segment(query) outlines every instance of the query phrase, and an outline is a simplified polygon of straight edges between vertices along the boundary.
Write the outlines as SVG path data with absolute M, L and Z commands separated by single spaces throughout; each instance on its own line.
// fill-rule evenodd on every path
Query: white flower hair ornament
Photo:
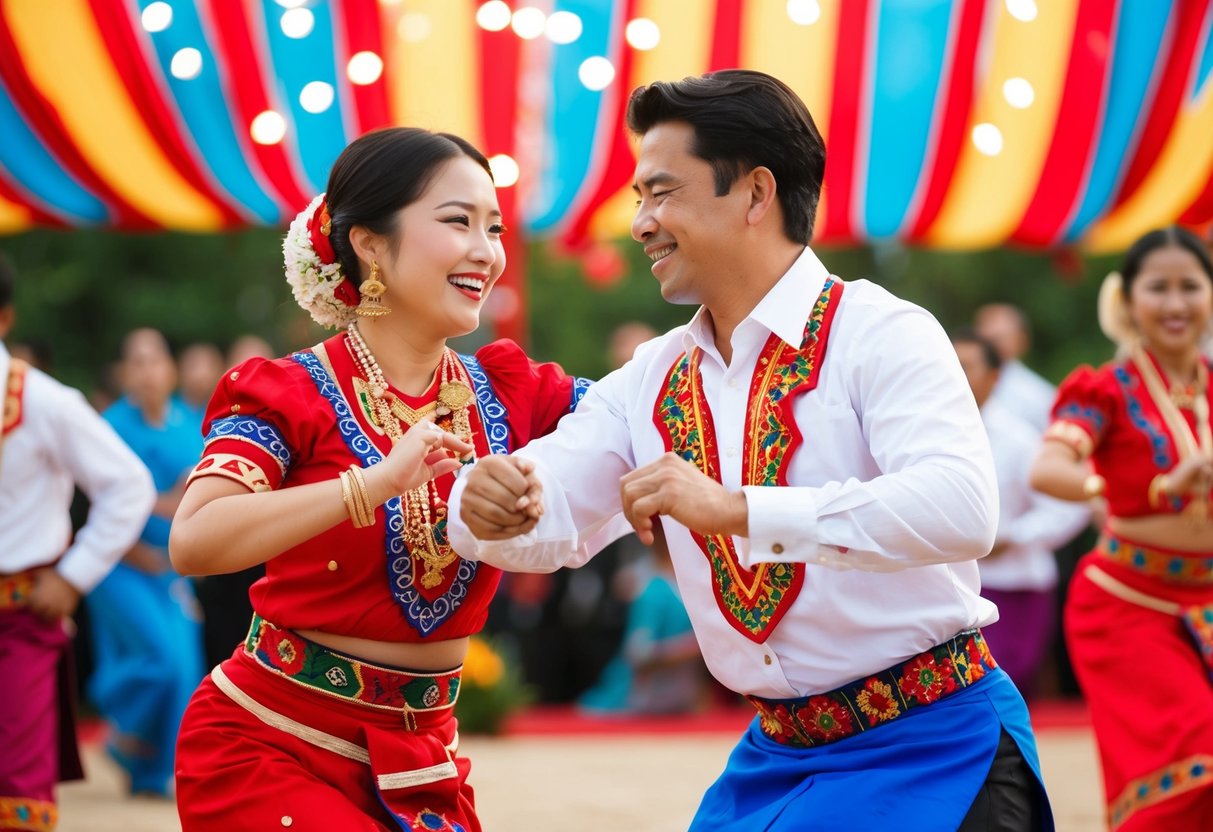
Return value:
M 319 194 L 292 222 L 283 243 L 285 274 L 295 300 L 321 326 L 334 329 L 346 327 L 356 319 L 355 308 L 359 302 L 358 290 L 344 273 L 329 239 L 331 221 L 324 194 Z

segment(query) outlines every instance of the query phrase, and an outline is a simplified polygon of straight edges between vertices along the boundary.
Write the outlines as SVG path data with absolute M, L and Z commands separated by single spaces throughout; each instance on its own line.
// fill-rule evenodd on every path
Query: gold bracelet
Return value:
M 1082 482 L 1082 488 L 1084 496 L 1088 499 L 1092 499 L 1103 495 L 1106 488 L 1106 480 L 1101 476 L 1097 474 L 1091 474 Z
M 372 526 L 376 523 L 375 512 L 375 507 L 372 503 L 362 468 L 356 465 L 351 465 L 349 469 L 350 478 L 356 501 L 359 505 L 361 517 L 361 524 L 355 523 L 356 527 L 362 528 Z
M 1152 480 L 1148 489 L 1148 503 L 1151 508 L 1163 508 L 1170 491 L 1170 483 L 1166 474 L 1158 474 Z
M 342 499 L 351 522 L 356 526 L 358 522 L 358 515 L 357 508 L 353 501 L 353 489 L 351 483 L 351 476 L 348 471 L 340 471 L 339 478 L 341 483 Z

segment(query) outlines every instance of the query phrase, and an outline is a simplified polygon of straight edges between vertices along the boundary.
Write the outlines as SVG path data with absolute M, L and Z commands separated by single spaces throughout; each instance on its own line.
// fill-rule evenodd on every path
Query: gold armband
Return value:
M 253 492 L 271 491 L 272 487 L 264 473 L 260 467 L 244 458 L 231 454 L 217 453 L 205 456 L 192 471 L 187 480 L 187 485 L 198 478 L 208 476 L 222 476 L 240 483 Z
M 1083 482 L 1082 488 L 1084 496 L 1088 499 L 1092 499 L 1103 495 L 1106 489 L 1106 480 L 1101 476 L 1097 474 L 1090 474 Z
M 1052 423 L 1046 430 L 1043 436 L 1044 440 L 1051 440 L 1060 442 L 1072 448 L 1078 455 L 1080 459 L 1085 459 L 1090 456 L 1093 451 L 1093 442 L 1089 434 L 1084 429 L 1074 422 L 1060 420 Z

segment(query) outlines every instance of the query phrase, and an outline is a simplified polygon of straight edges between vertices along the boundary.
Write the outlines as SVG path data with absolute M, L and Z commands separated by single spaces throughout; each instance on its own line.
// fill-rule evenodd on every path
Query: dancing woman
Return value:
M 445 341 L 477 329 L 481 307 L 505 268 L 502 219 L 486 157 L 461 138 L 407 127 L 369 133 L 348 146 L 332 168 L 327 190 L 295 219 L 284 243 L 287 276 L 297 300 L 318 323 L 343 329 L 313 348 L 276 360 L 253 359 L 234 368 L 220 384 L 207 412 L 207 444 L 173 524 L 171 547 L 174 564 L 185 574 L 217 574 L 266 562 L 266 576 L 250 590 L 255 613 L 246 641 L 204 681 L 186 713 L 177 750 L 178 809 L 185 830 L 478 830 L 466 760 L 459 756 L 454 708 L 468 637 L 482 628 L 500 572 L 462 559 L 447 543 L 445 499 L 461 459 L 508 451 L 550 430 L 585 388 L 554 365 L 534 365 L 512 341 L 496 341 L 472 356 L 455 354 Z
M 1064 632 L 1079 681 L 1088 702 L 1101 757 L 1109 826 L 1122 832 L 1213 828 L 1213 559 L 1213 524 L 1209 515 L 1213 475 L 1213 427 L 1210 422 L 1209 366 L 1199 350 L 1213 317 L 1213 262 L 1198 237 L 1174 226 L 1145 234 L 1127 251 L 1120 273 L 1110 275 L 1100 294 L 1100 324 L 1120 348 L 1119 358 L 1097 369 L 1079 367 L 1063 382 L 1032 476 L 1033 487 L 1064 500 L 1107 499 L 1108 522 L 1094 550 L 1079 563 L 1067 597 Z

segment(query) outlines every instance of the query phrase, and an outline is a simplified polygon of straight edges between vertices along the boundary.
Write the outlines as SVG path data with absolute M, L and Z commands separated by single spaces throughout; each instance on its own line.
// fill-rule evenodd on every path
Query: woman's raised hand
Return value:
M 460 457 L 473 453 L 474 447 L 459 437 L 440 428 L 434 423 L 433 415 L 429 414 L 407 430 L 403 436 L 394 446 L 384 461 L 372 469 L 381 475 L 387 493 L 384 500 L 407 492 L 422 485 L 430 480 L 456 470 L 461 466 Z

